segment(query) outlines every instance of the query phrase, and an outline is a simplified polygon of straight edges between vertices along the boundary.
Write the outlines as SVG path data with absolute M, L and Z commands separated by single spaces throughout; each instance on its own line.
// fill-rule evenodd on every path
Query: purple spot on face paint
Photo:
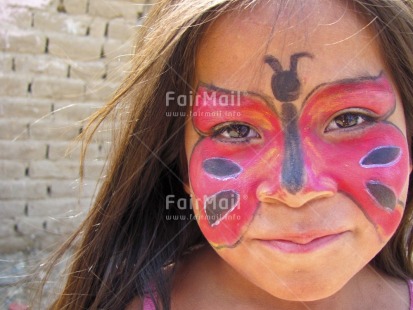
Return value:
M 360 165 L 365 168 L 384 167 L 388 167 L 394 165 L 400 159 L 401 155 L 401 150 L 399 147 L 391 146 L 384 146 L 373 149 L 367 155 L 360 160 Z
M 392 189 L 376 181 L 371 181 L 366 184 L 368 192 L 372 195 L 379 204 L 386 209 L 393 210 L 394 210 L 396 206 L 397 200 L 396 196 Z
M 221 180 L 225 180 L 235 178 L 242 172 L 242 168 L 237 164 L 229 159 L 221 158 L 209 158 L 204 161 L 202 165 L 204 170 L 210 175 L 217 179 Z
M 219 224 L 231 211 L 233 211 L 238 204 L 239 200 L 239 195 L 236 191 L 232 190 L 224 190 L 213 195 L 207 198 L 204 204 L 204 209 L 208 220 L 211 226 L 215 226 Z

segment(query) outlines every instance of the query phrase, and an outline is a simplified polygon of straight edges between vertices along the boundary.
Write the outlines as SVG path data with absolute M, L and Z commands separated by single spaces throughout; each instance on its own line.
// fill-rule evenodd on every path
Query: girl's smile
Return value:
M 263 244 L 270 247 L 282 252 L 295 254 L 300 253 L 306 253 L 310 252 L 315 251 L 331 244 L 339 240 L 346 232 L 338 232 L 334 233 L 328 232 L 323 232 L 319 233 L 313 232 L 304 232 L 306 233 L 295 235 L 289 235 L 276 238 L 272 239 L 266 239 L 260 240 Z

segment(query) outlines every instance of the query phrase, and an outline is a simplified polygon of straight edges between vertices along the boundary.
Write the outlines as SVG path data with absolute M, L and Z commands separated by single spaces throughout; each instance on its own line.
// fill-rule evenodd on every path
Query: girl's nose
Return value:
M 268 179 L 260 184 L 257 189 L 257 196 L 259 201 L 270 204 L 282 204 L 294 208 L 298 208 L 303 206 L 310 202 L 319 199 L 328 198 L 334 196 L 337 192 L 337 186 L 336 182 L 327 176 L 317 175 L 309 169 L 304 169 L 305 173 L 303 181 L 303 185 L 299 191 L 295 192 L 291 192 L 287 186 L 283 185 L 282 181 L 277 179 L 272 181 Z
M 293 103 L 289 102 L 283 102 L 281 111 L 283 132 L 284 132 L 284 154 L 280 169 L 274 169 L 278 171 L 266 179 L 266 181 L 259 185 L 257 192 L 257 196 L 260 201 L 270 203 L 281 203 L 290 207 L 297 208 L 303 206 L 313 200 L 331 197 L 337 192 L 337 187 L 336 183 L 324 173 L 316 168 L 321 162 L 310 162 L 310 156 L 304 152 L 299 128 L 297 121 L 298 117 L 297 109 Z M 272 163 L 276 165 L 281 163 Z

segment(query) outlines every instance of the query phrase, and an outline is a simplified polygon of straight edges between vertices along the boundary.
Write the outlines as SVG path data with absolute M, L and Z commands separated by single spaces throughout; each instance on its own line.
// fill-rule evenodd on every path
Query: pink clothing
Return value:
M 144 300 L 143 306 L 143 310 L 156 310 L 155 306 L 153 302 L 149 297 L 145 297 Z M 413 310 L 413 280 L 409 280 L 408 283 L 410 295 L 410 310 Z
M 143 310 L 156 310 L 156 308 L 151 298 L 149 297 L 145 297 L 143 303 Z

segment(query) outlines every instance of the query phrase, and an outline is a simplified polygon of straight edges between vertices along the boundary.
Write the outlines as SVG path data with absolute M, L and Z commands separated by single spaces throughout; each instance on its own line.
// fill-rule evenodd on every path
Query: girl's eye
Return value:
M 232 142 L 241 142 L 248 141 L 255 138 L 260 138 L 260 135 L 253 129 L 250 126 L 242 124 L 230 124 L 219 128 L 214 131 L 213 137 L 220 140 Z
M 325 130 L 327 132 L 341 129 L 345 129 L 361 125 L 365 123 L 370 123 L 374 121 L 374 118 L 371 117 L 364 114 L 352 112 L 347 112 L 349 113 L 344 113 L 339 115 L 336 117 L 330 122 Z

